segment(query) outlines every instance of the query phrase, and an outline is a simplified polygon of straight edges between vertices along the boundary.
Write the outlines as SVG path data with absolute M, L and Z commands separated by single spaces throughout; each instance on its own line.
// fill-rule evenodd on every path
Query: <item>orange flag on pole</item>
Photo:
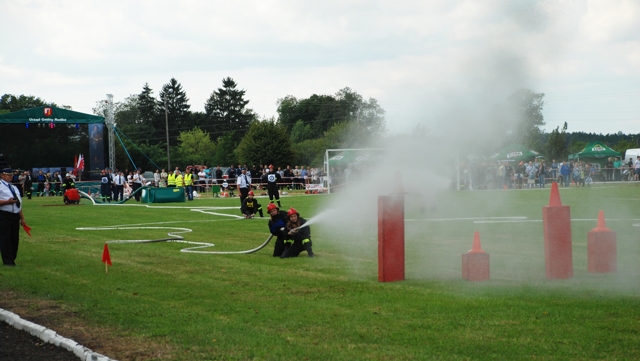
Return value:
M 105 263 L 105 270 L 107 274 L 108 272 L 108 266 L 112 265 L 109 252 L 108 245 L 105 243 L 102 256 L 102 262 Z

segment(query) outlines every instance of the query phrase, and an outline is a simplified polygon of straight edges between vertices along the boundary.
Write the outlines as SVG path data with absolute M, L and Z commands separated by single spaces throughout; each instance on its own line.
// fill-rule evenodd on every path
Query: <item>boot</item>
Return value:
M 303 246 L 306 251 L 307 251 L 308 255 L 310 258 L 314 258 L 315 255 L 312 250 L 312 245 L 311 241 L 307 241 Z

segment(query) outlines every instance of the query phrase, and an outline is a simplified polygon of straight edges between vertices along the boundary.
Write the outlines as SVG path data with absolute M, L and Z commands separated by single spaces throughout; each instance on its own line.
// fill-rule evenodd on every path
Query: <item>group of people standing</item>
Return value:
M 11 182 L 19 191 L 20 196 L 31 200 L 34 193 L 37 197 L 58 196 L 62 196 L 71 183 L 75 182 L 75 175 L 69 171 L 63 178 L 60 172 L 54 172 L 53 174 L 39 170 L 36 176 L 32 176 L 29 170 L 24 171 L 14 170 L 11 176 Z
M 129 198 L 133 195 L 136 201 L 140 201 L 141 198 L 139 190 L 142 186 L 146 184 L 146 181 L 140 169 L 139 169 L 134 172 L 128 172 L 127 176 L 123 171 L 112 171 L 109 167 L 101 171 L 100 180 L 100 197 L 103 202 L 122 201 Z

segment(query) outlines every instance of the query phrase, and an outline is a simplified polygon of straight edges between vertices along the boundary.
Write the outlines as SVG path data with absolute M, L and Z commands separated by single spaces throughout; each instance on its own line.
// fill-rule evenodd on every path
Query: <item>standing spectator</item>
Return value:
M 621 181 L 622 179 L 622 161 L 620 157 L 616 157 L 614 163 L 613 162 L 614 170 L 614 180 L 617 181 Z
M 308 175 L 308 170 L 304 167 L 306 166 L 301 166 L 300 175 L 302 185 L 303 184 L 307 184 L 309 173 Z
M 299 166 L 295 166 L 295 167 L 293 170 L 293 188 L 295 189 L 299 189 L 300 178 L 301 176 L 301 170 L 297 167 Z
M 26 170 L 24 174 L 24 181 L 23 185 L 24 189 L 23 188 L 24 193 L 27 197 L 27 199 L 32 199 L 32 192 L 33 180 L 30 171 Z
M 557 180 L 559 167 L 555 159 L 553 159 L 549 169 L 550 173 L 550 177 L 555 181 Z
M 544 158 L 540 161 L 540 165 L 538 169 L 538 176 L 539 188 L 545 188 L 545 180 L 547 169 Z
M 198 172 L 197 174 L 198 178 L 198 186 L 199 190 L 201 193 L 205 192 L 206 188 L 206 184 L 207 182 L 206 177 L 206 173 L 204 167 L 202 167 Z
M 175 188 L 176 186 L 176 175 L 173 171 L 169 170 L 167 176 L 167 187 Z
M 36 196 L 39 197 L 44 195 L 44 184 L 46 180 L 46 178 L 42 170 L 39 170 L 38 173 L 36 180 L 37 182 L 37 187 Z
M 236 183 L 238 188 L 240 200 L 241 207 L 248 194 L 250 190 L 251 185 L 251 181 L 249 177 L 247 177 L 245 169 L 242 169 L 241 172 L 240 176 L 238 176 L 237 181 Z
M 529 162 L 526 168 L 526 172 L 528 187 L 530 189 L 534 187 L 535 181 L 536 169 L 534 166 L 532 161 L 529 161 Z
M 634 180 L 636 181 L 640 180 L 640 156 L 637 156 L 637 157 L 634 163 Z
M 25 172 L 21 172 L 19 176 L 19 185 L 18 187 L 21 198 L 25 196 L 24 191 L 24 186 L 26 175 L 26 170 Z
M 525 172 L 525 166 L 523 161 L 520 161 L 516 167 L 515 171 L 516 177 L 516 185 L 517 189 L 522 189 L 523 187 L 523 175 Z
M 222 184 L 223 180 L 223 172 L 219 165 L 218 165 L 215 170 L 215 175 L 216 183 L 218 184 Z
M 12 173 L 11 184 L 12 184 L 17 188 L 21 197 L 23 197 L 23 190 L 21 186 L 20 185 L 20 173 L 18 170 L 14 170 L 13 175 Z
M 606 180 L 609 181 L 613 181 L 613 174 L 614 168 L 613 159 L 612 157 L 608 157 L 606 162 L 605 167 Z
M 4 266 L 15 266 L 15 260 L 17 257 L 19 242 L 19 226 L 27 227 L 22 209 L 22 199 L 17 188 L 11 184 L 12 172 L 10 168 L 0 170 L 1 175 L 0 186 L 0 253 Z
M 141 197 L 140 198 L 140 193 L 142 193 L 138 190 L 145 184 L 145 180 L 142 174 L 140 169 L 136 170 L 136 172 L 132 177 L 132 191 L 134 194 L 135 199 L 139 202 Z
M 154 187 L 158 188 L 160 184 L 161 174 L 159 170 L 160 169 L 156 169 L 155 173 L 154 174 Z
M 163 168 L 160 174 L 159 188 L 160 187 L 167 187 L 168 174 L 164 168 Z
M 285 170 L 284 170 L 282 175 L 283 179 L 283 181 L 287 183 L 291 183 L 291 185 L 289 188 L 289 190 L 293 190 L 293 180 L 294 176 L 290 166 L 288 165 Z
M 573 168 L 573 172 L 572 170 L 573 176 L 573 183 L 574 181 L 577 188 L 580 185 L 581 181 L 581 168 L 579 163 L 576 163 Z
M 126 182 L 126 180 L 122 171 L 120 171 L 114 178 L 113 182 L 114 188 L 114 201 L 121 201 L 123 200 L 124 192 L 124 185 Z
M 189 201 L 193 201 L 193 181 L 194 177 L 193 176 L 192 169 L 188 168 L 187 168 L 183 177 L 183 181 L 187 198 Z
M 175 170 L 174 172 L 175 178 L 175 187 L 184 187 L 184 178 L 182 174 L 179 170 Z

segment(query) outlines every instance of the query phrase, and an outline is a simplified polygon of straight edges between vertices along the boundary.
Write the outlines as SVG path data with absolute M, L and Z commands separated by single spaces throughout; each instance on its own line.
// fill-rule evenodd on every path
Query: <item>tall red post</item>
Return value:
M 399 171 L 396 175 L 395 185 L 400 189 L 396 194 L 387 196 L 379 196 L 378 203 L 378 278 L 379 282 L 389 282 L 405 280 L 404 212 L 404 195 L 402 182 Z
M 543 218 L 544 240 L 546 275 L 547 279 L 565 279 L 573 277 L 571 223 L 569 206 L 563 206 L 560 197 L 557 183 L 553 182 L 548 206 L 543 207 Z
M 598 217 L 597 227 L 588 232 L 588 271 L 594 273 L 612 273 L 617 272 L 617 247 L 616 232 L 606 227 L 604 213 L 600 209 Z

